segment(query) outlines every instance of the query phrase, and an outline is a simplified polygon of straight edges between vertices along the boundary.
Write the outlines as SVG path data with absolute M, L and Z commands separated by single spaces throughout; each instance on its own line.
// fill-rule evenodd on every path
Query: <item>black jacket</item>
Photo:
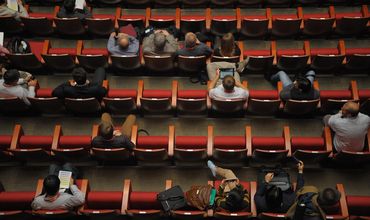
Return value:
M 100 101 L 105 95 L 106 95 L 107 91 L 105 88 L 100 85 L 98 85 L 91 83 L 81 86 L 71 86 L 69 82 L 67 82 L 60 85 L 53 90 L 52 95 L 55 97 L 62 98 L 60 99 L 69 98 L 90 98 L 94 97 Z

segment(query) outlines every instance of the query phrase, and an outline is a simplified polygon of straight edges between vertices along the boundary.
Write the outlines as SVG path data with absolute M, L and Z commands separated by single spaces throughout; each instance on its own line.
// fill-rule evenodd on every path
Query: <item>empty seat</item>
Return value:
M 117 73 L 121 72 L 122 71 L 131 71 L 139 69 L 141 66 L 140 60 L 140 56 L 138 55 L 111 55 L 110 58 L 112 67 L 117 71 Z
M 343 105 L 344 104 L 348 101 L 352 100 L 357 101 L 359 100 L 357 85 L 356 81 L 351 81 L 349 84 L 349 88 L 340 90 L 341 89 L 333 90 L 324 90 L 320 89 L 321 109 L 324 112 L 328 113 L 332 113 L 336 111 L 341 109 Z
M 4 95 L 0 96 L 0 112 L 4 114 L 15 114 L 24 113 L 29 110 L 29 106 L 22 100 L 17 97 L 9 96 L 2 96 Z
M 118 25 L 121 27 L 121 26 L 125 26 L 129 24 L 131 24 L 135 27 L 144 28 L 145 26 L 146 17 L 146 13 L 145 9 L 135 9 L 129 8 L 131 9 L 122 9 L 120 18 L 117 18 Z M 143 0 L 145 1 L 147 0 Z
M 297 72 L 303 69 L 307 66 L 308 58 L 310 57 L 306 54 L 306 50 L 303 44 L 301 48 L 294 48 L 290 49 L 286 48 L 277 49 L 276 54 L 274 54 L 274 48 L 276 48 L 276 43 L 272 41 L 272 46 L 273 54 L 276 57 L 277 61 L 277 67 L 282 70 L 289 72 Z
M 259 15 L 253 15 L 249 14 L 249 11 L 245 11 L 241 8 L 241 29 L 240 31 L 243 36 L 251 38 L 256 38 L 263 37 L 267 36 L 268 32 L 268 28 L 269 20 L 266 15 L 267 14 Z
M 81 66 L 89 70 L 94 70 L 100 67 L 106 67 L 108 62 L 108 52 L 106 48 L 88 48 L 84 47 L 83 41 L 79 41 L 78 43 L 77 54 L 77 58 Z
M 307 47 L 310 47 L 311 65 L 311 67 L 315 70 L 321 71 L 325 71 L 336 70 L 341 67 L 345 56 L 341 53 L 339 45 L 339 43 L 337 48 L 314 48 L 311 46 L 309 46 L 310 42 L 306 40 Z
M 136 111 L 137 90 L 131 89 L 109 89 L 106 97 L 103 98 L 103 102 L 105 103 L 105 107 L 110 113 L 115 114 L 119 114 L 119 115 L 132 113 Z
M 0 32 L 3 32 L 11 34 L 20 34 L 23 30 L 23 28 L 21 22 L 16 20 L 13 16 L 1 16 L 0 19 Z
M 177 113 L 179 116 L 194 115 L 203 115 L 207 113 L 207 102 L 209 102 L 209 100 L 207 96 L 207 91 L 205 90 L 180 90 L 180 88 L 177 92 L 177 104 L 176 102 L 177 109 Z
M 302 19 L 297 16 L 296 12 L 293 14 L 273 14 L 271 18 L 272 20 L 272 28 L 271 33 L 276 37 L 282 38 L 291 37 L 297 36 L 299 34 L 301 25 Z
M 178 15 L 180 9 L 179 8 L 175 9 L 170 9 L 166 8 L 168 9 L 151 9 L 150 18 L 148 19 L 149 25 L 153 26 L 154 28 L 163 29 L 167 28 L 171 26 L 175 26 L 176 25 L 177 13 Z
M 224 35 L 228 33 L 232 33 L 233 34 L 237 33 L 237 25 L 236 10 L 234 9 L 213 9 L 212 12 L 211 19 L 210 30 L 213 35 L 222 37 Z M 223 1 L 221 2 L 225 2 L 227 1 Z
M 60 34 L 70 36 L 76 36 L 83 35 L 86 31 L 82 22 L 79 18 L 54 18 L 54 20 L 56 27 L 55 27 L 57 32 Z
M 21 54 L 11 54 L 10 53 L 9 58 L 12 64 L 16 68 L 22 70 L 26 70 L 30 71 L 35 70 L 42 68 L 42 64 L 43 60 L 42 59 L 41 54 L 43 50 L 44 42 L 42 41 L 27 41 L 30 45 L 31 49 L 31 53 Z
M 101 110 L 100 102 L 95 98 L 65 98 L 65 105 L 67 110 L 75 114 L 95 114 Z
M 279 110 L 279 109 L 281 102 L 278 91 L 276 90 L 256 90 L 250 89 L 249 92 L 248 106 L 247 111 L 253 114 L 262 115 L 271 115 L 276 114 Z
M 117 10 L 115 15 L 109 14 L 98 14 L 94 13 L 94 10 L 92 10 L 93 17 L 91 18 L 86 18 L 85 20 L 87 27 L 87 31 L 92 34 L 98 36 L 107 36 L 115 30 L 115 27 L 114 27 L 116 19 L 116 15 L 120 15 L 120 8 L 115 9 Z
M 346 59 L 346 68 L 351 71 L 348 72 L 359 71 L 366 71 L 370 69 L 370 47 L 360 48 L 351 47 L 347 47 L 343 50 L 345 51 Z
M 180 24 L 180 32 L 185 35 L 186 33 L 190 32 L 197 33 L 197 32 L 201 33 L 205 33 L 207 32 L 206 27 L 206 10 L 204 9 L 182 9 L 181 11 Z
M 52 24 L 53 26 L 53 17 L 45 17 L 43 14 L 39 15 L 34 14 L 36 13 L 31 13 L 29 17 L 21 17 L 22 22 L 24 25 L 24 29 L 30 33 L 37 35 L 43 35 L 41 36 L 53 34 L 54 30 Z
M 193 73 L 197 74 L 206 68 L 206 56 L 185 56 L 179 55 L 177 59 L 179 60 L 177 61 L 179 70 L 185 73 Z
M 369 219 L 370 217 L 370 196 L 351 196 L 347 195 L 346 198 L 347 203 L 348 207 L 348 211 L 351 217 L 350 219 Z
M 72 70 L 75 66 L 75 58 L 77 53 L 77 49 L 75 48 L 53 48 L 51 43 L 49 40 L 45 40 L 43 49 L 43 53 L 40 55 L 42 56 L 44 60 L 46 65 L 52 69 L 57 71 L 68 72 Z
M 244 43 L 243 48 L 243 54 L 244 58 L 249 58 L 248 63 L 245 68 L 247 69 L 245 70 L 255 73 L 261 73 L 265 74 L 265 73 L 270 71 L 273 65 L 274 57 L 272 56 L 271 49 L 260 48 L 256 48 L 252 47 L 257 42 L 251 43 L 249 45 L 248 41 Z M 266 42 L 262 42 L 263 44 Z
M 333 25 L 335 21 L 335 18 L 330 17 L 329 10 L 324 10 L 320 8 L 312 8 L 311 7 L 309 11 L 304 10 L 304 8 L 299 7 L 298 12 L 303 20 L 303 34 L 304 34 L 310 37 L 314 37 L 325 36 L 329 35 L 332 31 L 333 29 Z
M 368 10 L 366 9 L 359 8 L 357 12 L 336 12 L 335 15 L 336 21 L 335 32 L 341 35 L 350 36 L 354 36 L 359 35 L 366 31 L 369 18 L 365 13 L 369 13 L 364 11 Z M 334 11 L 334 6 L 330 6 L 332 9 Z
M 50 88 L 40 88 L 36 90 L 36 96 L 33 98 L 28 98 L 33 108 L 37 111 L 44 114 L 57 114 L 64 113 L 65 109 L 64 103 L 61 99 L 52 96 L 52 91 L 54 91 Z
M 30 219 L 31 204 L 33 200 L 35 193 L 34 191 L 29 192 L 25 191 L 4 191 L 0 192 L 0 214 L 2 219 Z

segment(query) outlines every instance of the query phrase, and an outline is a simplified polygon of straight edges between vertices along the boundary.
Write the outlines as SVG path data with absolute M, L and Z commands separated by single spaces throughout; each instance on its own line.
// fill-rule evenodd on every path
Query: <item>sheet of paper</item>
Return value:
M 18 11 L 18 4 L 17 0 L 7 0 L 7 7 L 15 11 Z
M 83 10 L 84 8 L 85 0 L 76 0 L 75 5 L 75 9 L 78 9 Z
M 0 32 L 0 45 L 3 46 L 4 44 L 4 32 Z
M 58 176 L 60 180 L 60 187 L 61 189 L 65 189 L 69 188 L 70 184 L 71 176 L 72 176 L 72 172 L 68 171 L 65 171 L 61 170 L 60 172 L 59 170 L 59 174 Z

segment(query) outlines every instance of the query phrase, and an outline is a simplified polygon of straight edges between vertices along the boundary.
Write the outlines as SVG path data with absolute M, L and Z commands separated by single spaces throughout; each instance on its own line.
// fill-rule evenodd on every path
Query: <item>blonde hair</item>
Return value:
M 235 42 L 234 37 L 232 33 L 228 33 L 224 35 L 221 40 L 220 52 L 222 56 L 224 56 L 229 57 L 234 55 L 235 49 Z

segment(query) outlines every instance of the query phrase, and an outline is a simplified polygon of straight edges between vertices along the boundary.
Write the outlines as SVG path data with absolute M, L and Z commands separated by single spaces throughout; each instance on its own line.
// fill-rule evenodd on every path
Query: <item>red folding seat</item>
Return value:
M 127 8 L 150 8 L 152 1 L 150 0 L 125 0 L 124 3 L 129 7 Z M 132 9 L 128 9 L 130 10 Z
M 138 88 L 137 103 L 137 107 L 140 111 L 142 115 L 147 113 L 152 114 L 170 114 L 176 109 L 177 89 L 177 85 L 176 80 L 172 82 L 172 89 L 144 89 L 144 80 L 139 80 Z
M 213 35 L 222 37 L 224 35 L 228 33 L 236 34 L 238 30 L 237 29 L 237 14 L 236 9 L 212 9 L 212 11 L 211 12 L 210 9 L 207 12 L 207 19 L 211 21 L 206 24 L 209 25 L 207 24 L 211 25 L 206 27 L 208 28 Z
M 352 80 L 349 84 L 349 88 L 348 89 L 326 90 L 320 89 L 321 109 L 323 112 L 330 113 L 334 112 L 341 109 L 343 105 L 344 104 L 349 101 L 357 101 L 360 99 L 359 98 L 357 86 L 357 82 Z
M 4 161 L 12 159 L 11 158 L 11 156 L 9 152 L 8 151 L 11 145 L 12 137 L 12 135 L 8 134 L 1 134 L 0 137 L 0 161 Z
M 21 126 L 22 125 L 16 124 L 14 130 L 11 145 L 9 150 L 15 158 L 24 161 L 37 161 L 37 162 L 49 160 L 50 159 L 52 142 L 53 142 L 53 138 L 52 134 L 48 135 L 25 135 Z
M 127 24 L 131 24 L 135 27 L 143 28 L 146 26 L 146 22 L 147 18 L 146 19 L 146 14 L 149 14 L 150 10 L 151 9 L 135 9 L 129 8 L 131 9 L 122 9 L 120 18 L 117 18 L 117 20 L 119 27 L 129 25 Z
M 248 64 L 246 65 L 245 69 L 252 72 L 257 73 L 265 73 L 271 70 L 271 69 L 273 65 L 274 57 L 273 58 L 271 47 L 269 42 L 269 46 L 265 41 L 254 41 L 250 42 L 248 41 L 244 41 L 244 45 L 240 43 L 241 50 L 243 50 L 243 59 L 249 58 Z M 267 45 L 268 49 L 265 49 Z M 258 46 L 256 48 L 256 45 L 260 45 Z
M 203 115 L 207 113 L 207 104 L 210 101 L 207 95 L 207 90 L 203 89 L 204 90 L 189 90 L 181 89 L 183 90 L 178 89 L 177 94 L 177 104 L 176 102 L 177 109 L 177 113 L 179 116 L 183 116 L 192 115 L 190 116 L 199 115 Z
M 100 103 L 96 98 L 92 97 L 93 98 L 82 98 L 84 99 L 78 98 L 65 98 L 64 102 L 65 104 L 66 109 L 70 112 L 77 115 L 92 114 L 96 114 L 101 111 L 101 107 Z
M 315 164 L 332 156 L 332 151 L 333 147 L 332 142 L 331 132 L 329 127 L 324 127 L 324 129 L 321 137 L 291 137 L 291 151 L 294 157 L 302 161 L 306 164 Z
M 236 2 L 237 6 L 241 8 L 252 7 L 260 7 L 258 8 L 262 7 L 263 1 L 264 0 L 237 0 Z
M 207 59 L 206 56 L 185 56 L 179 55 L 177 58 L 177 66 L 180 71 L 184 73 L 193 73 L 197 74 L 206 68 L 206 63 Z
M 290 132 L 288 126 L 284 126 L 283 132 L 281 137 L 269 136 L 251 136 L 251 128 L 250 128 L 247 136 L 247 140 L 248 156 L 253 158 L 253 160 L 257 162 L 270 163 L 277 163 L 281 162 L 286 159 L 287 156 L 290 156 L 291 149 L 290 142 Z
M 174 57 L 169 55 L 154 56 L 150 55 L 144 55 L 144 59 L 145 67 L 148 71 L 151 71 L 155 73 L 162 73 L 169 72 L 173 70 L 175 66 L 174 65 Z
M 122 213 L 130 217 L 130 219 L 161 219 L 163 212 L 162 213 L 163 208 L 161 204 L 157 201 L 157 194 L 160 192 L 133 191 L 133 187 L 130 179 L 125 179 L 124 184 L 123 200 L 122 209 Z M 170 189 L 171 185 L 167 179 L 165 189 Z M 164 190 L 159 190 L 162 191 Z
M 297 36 L 300 32 L 300 30 L 302 19 L 298 17 L 298 13 L 295 9 L 291 10 L 287 9 L 284 12 L 287 14 L 279 14 L 273 10 L 272 10 L 268 8 L 267 11 L 267 17 L 272 20 L 272 22 L 270 26 L 272 35 L 279 38 L 293 37 Z
M 197 165 L 204 164 L 206 159 L 212 157 L 212 147 L 208 141 L 209 136 L 184 136 L 174 135 L 175 139 L 174 140 L 174 146 L 172 154 L 173 154 L 176 165 Z M 208 135 L 213 130 L 212 126 L 208 126 Z
M 361 105 L 361 112 L 365 114 L 370 115 L 370 89 L 361 89 L 357 92 L 359 93 L 359 97 Z
M 213 154 L 212 156 L 217 163 L 232 165 L 237 165 L 244 164 L 247 159 L 248 154 L 247 143 L 248 135 L 250 135 L 250 127 L 247 126 L 243 136 L 214 136 L 213 127 L 209 125 L 208 130 L 208 144 L 213 147 Z
M 210 6 L 213 8 L 234 8 L 234 6 L 235 0 L 210 0 Z
M 49 13 L 39 12 L 33 12 L 29 9 L 28 8 L 29 13 L 29 17 L 21 17 L 22 22 L 24 25 L 24 29 L 30 33 L 34 34 L 35 35 L 41 35 L 43 36 L 52 34 L 54 32 L 53 23 L 53 18 L 56 17 L 57 12 L 54 7 L 54 11 Z
M 137 162 L 141 165 L 165 164 L 167 160 L 173 156 L 174 134 L 174 126 L 170 125 L 169 127 L 169 131 L 168 135 L 162 136 L 138 136 L 138 126 L 134 124 L 132 131 L 131 142 L 135 144 L 134 153 Z
M 310 37 L 314 37 L 325 36 L 331 33 L 333 29 L 333 25 L 335 21 L 335 18 L 331 17 L 329 10 L 320 8 L 311 8 L 307 13 L 305 9 L 306 8 L 298 7 L 298 9 L 299 17 L 303 19 L 303 34 L 304 34 Z
M 159 8 L 175 8 L 179 6 L 180 2 L 179 0 L 153 0 L 154 2 L 154 7 Z
M 52 96 L 52 93 L 53 89 L 51 88 L 38 88 L 36 91 L 36 96 L 33 98 L 28 98 L 33 108 L 37 111 L 43 114 L 59 114 L 64 113 L 65 109 L 65 108 L 64 104 L 62 100 Z
M 265 6 L 268 7 L 276 7 L 280 8 L 284 7 L 288 7 L 292 4 L 292 0 L 264 0 Z
M 366 43 L 364 44 L 360 41 L 358 41 L 359 45 L 364 45 L 366 47 L 362 47 L 356 46 L 354 47 L 350 46 L 350 43 L 346 43 L 345 45 L 343 40 L 340 40 L 340 44 L 342 45 L 342 53 L 345 53 L 346 57 L 346 59 L 345 63 L 346 63 L 345 67 L 351 72 L 357 71 L 360 72 L 364 71 L 365 72 L 369 70 L 370 68 L 370 47 L 366 46 Z
M 105 48 L 88 48 L 84 47 L 84 43 L 81 39 L 77 44 L 77 58 L 80 65 L 85 68 L 89 70 L 94 70 L 100 67 L 106 67 L 108 62 L 108 58 L 109 54 L 107 49 Z
M 111 87 L 108 91 L 107 96 L 103 98 L 103 102 L 104 102 L 106 110 L 108 110 L 111 114 L 115 114 L 122 115 L 133 113 L 137 110 L 136 104 L 137 96 L 137 90 L 135 89 L 111 89 Z
M 201 33 L 205 33 L 207 32 L 206 27 L 206 10 L 204 9 L 181 9 L 180 22 L 180 32 L 185 35 L 186 33 L 190 32 L 197 33 L 197 32 Z
M 167 28 L 170 26 L 176 26 L 176 28 L 179 28 L 179 25 L 180 9 L 178 8 L 174 9 L 151 9 L 150 12 L 150 16 L 146 18 L 148 19 L 148 24 L 154 27 L 154 28 L 163 29 Z
M 359 35 L 363 33 L 367 30 L 367 26 L 369 19 L 368 12 L 368 8 L 365 4 L 363 7 L 358 9 L 358 11 L 354 12 L 352 10 L 349 12 L 340 10 L 339 11 L 340 7 L 334 8 L 334 6 L 330 6 L 330 9 L 335 15 L 336 20 L 335 25 L 335 32 L 341 35 L 350 36 L 354 36 Z M 347 8 L 342 8 L 345 9 Z
M 141 66 L 141 56 L 139 55 L 110 55 L 108 62 L 117 72 L 117 74 L 121 73 L 122 72 L 130 72 L 136 70 L 138 70 Z
M 207 8 L 209 1 L 210 0 L 182 0 L 182 8 Z
M 350 219 L 353 220 L 357 220 L 355 219 L 361 220 L 370 219 L 370 196 L 351 196 L 347 195 L 346 198 L 347 203 L 348 207 L 348 211 L 350 215 Z
M 75 59 L 77 54 L 77 50 L 76 47 L 70 48 L 53 48 L 51 43 L 50 40 L 45 40 L 42 54 L 41 55 L 44 60 L 46 65 L 50 68 L 56 71 L 67 72 L 71 71 L 75 66 Z
M 9 58 L 11 62 L 14 67 L 20 70 L 26 70 L 30 71 L 35 70 L 42 68 L 42 63 L 44 62 L 41 55 L 42 51 L 43 51 L 44 41 L 27 41 L 30 45 L 31 49 L 31 53 L 23 54 L 11 54 L 10 53 Z
M 0 112 L 4 114 L 10 114 L 8 115 L 16 114 L 20 114 L 29 111 L 29 106 L 25 104 L 23 100 L 22 100 L 17 97 L 11 96 L 7 96 L 1 95 L 0 98 Z
M 3 191 L 1 192 L 0 193 L 0 211 L 1 219 L 10 219 L 8 220 L 17 219 L 28 219 L 30 218 L 31 204 L 35 195 L 35 192 L 17 191 Z
M 56 30 L 59 34 L 69 36 L 80 36 L 86 33 L 86 30 L 83 23 L 81 19 L 77 18 L 59 18 L 55 17 L 54 19 L 55 27 Z M 56 10 L 59 11 L 60 7 L 61 6 L 56 6 Z
M 307 53 L 310 55 L 311 61 L 311 68 L 312 68 L 317 71 L 323 71 L 338 70 L 342 65 L 343 61 L 345 57 L 342 53 L 340 48 L 340 44 L 338 43 L 337 47 L 330 47 L 332 48 L 324 47 L 315 47 L 311 46 L 314 45 L 309 41 L 305 41 L 306 47 L 309 52 Z
M 278 91 L 276 90 L 261 90 L 249 89 L 249 93 L 248 106 L 247 111 L 250 113 L 260 115 L 272 115 L 276 114 L 279 110 L 281 103 L 281 102 Z
M 263 13 L 256 13 L 257 9 L 240 9 L 240 13 L 241 23 L 240 32 L 243 36 L 251 38 L 255 38 L 266 37 L 268 34 L 268 30 L 269 20 L 266 13 L 266 10 L 263 10 Z M 259 9 L 258 12 L 262 11 L 262 9 Z
M 272 54 L 275 57 L 274 64 L 276 64 L 279 69 L 282 70 L 289 72 L 293 72 L 295 73 L 305 68 L 307 65 L 309 57 L 307 54 L 307 47 L 306 49 L 302 41 L 302 45 L 303 44 L 301 48 L 297 47 L 289 48 L 279 48 L 277 42 L 273 41 L 271 42 Z M 292 45 L 300 44 L 300 42 L 294 42 L 296 43 Z
M 101 37 L 107 36 L 115 30 L 116 19 L 120 17 L 121 10 L 120 8 L 116 8 L 114 16 L 112 12 L 112 14 L 99 14 L 95 12 L 97 10 L 92 9 L 91 11 L 94 17 L 90 18 L 86 18 L 87 31 L 92 34 L 98 36 L 103 36 Z

